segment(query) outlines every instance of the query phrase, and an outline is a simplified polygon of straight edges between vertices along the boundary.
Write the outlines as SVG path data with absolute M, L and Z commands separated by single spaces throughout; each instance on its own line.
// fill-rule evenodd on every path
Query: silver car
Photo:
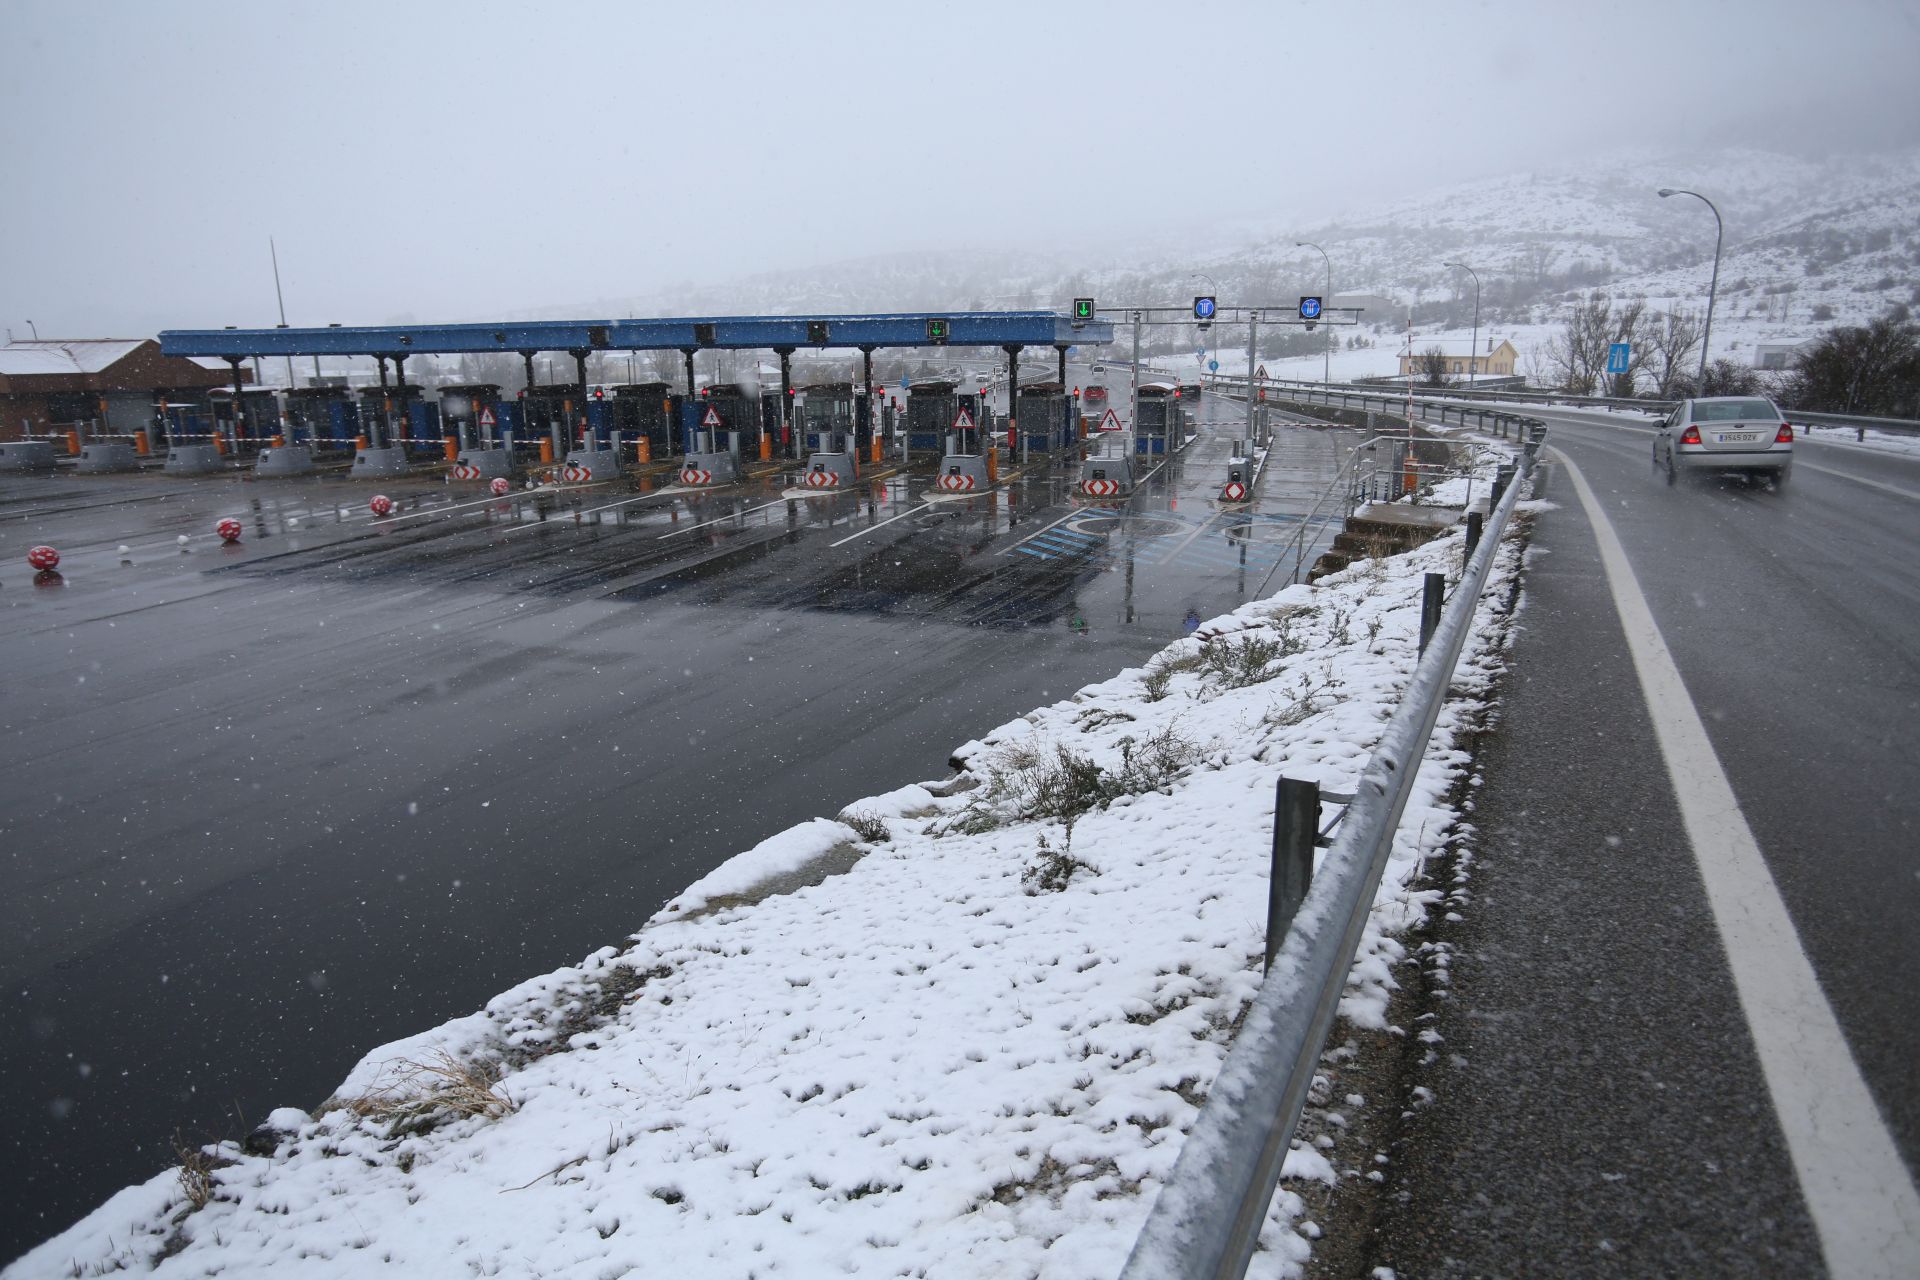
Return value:
M 1684 401 L 1658 427 L 1653 444 L 1653 464 L 1656 470 L 1664 469 L 1670 485 L 1683 473 L 1736 472 L 1772 478 L 1777 485 L 1790 479 L 1793 450 L 1793 430 L 1770 399 L 1749 396 L 1704 398 Z

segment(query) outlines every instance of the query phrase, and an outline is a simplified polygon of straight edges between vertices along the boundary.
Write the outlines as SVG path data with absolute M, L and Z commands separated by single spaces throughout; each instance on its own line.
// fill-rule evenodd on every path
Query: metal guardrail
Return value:
M 1493 504 L 1484 532 L 1394 714 L 1360 778 L 1339 830 L 1278 951 L 1122 1272 L 1123 1280 L 1161 1280 L 1166 1277 L 1223 1280 L 1242 1277 L 1255 1246 L 1334 1017 L 1422 757 L 1471 625 L 1471 620 L 1521 487 L 1515 478 Z M 1530 470 L 1540 442 L 1536 436 L 1522 453 L 1522 470 Z
M 1415 394 L 1415 403 L 1472 400 L 1626 410 L 1657 416 L 1670 412 L 1680 401 L 1574 395 L 1563 393 L 1504 389 L 1483 391 L 1475 389 L 1450 386 L 1440 393 Z M 1920 420 L 1888 418 L 1856 414 L 1836 414 L 1802 410 L 1783 405 L 1782 412 L 1789 421 L 1852 427 L 1863 434 L 1867 428 L 1902 435 L 1920 435 Z M 1385 401 L 1404 403 L 1407 397 L 1403 388 L 1398 395 L 1385 394 L 1378 385 L 1315 382 L 1268 378 L 1259 385 L 1269 388 L 1296 388 L 1311 392 L 1366 396 Z M 1209 375 L 1210 382 L 1243 387 L 1249 379 L 1236 375 Z

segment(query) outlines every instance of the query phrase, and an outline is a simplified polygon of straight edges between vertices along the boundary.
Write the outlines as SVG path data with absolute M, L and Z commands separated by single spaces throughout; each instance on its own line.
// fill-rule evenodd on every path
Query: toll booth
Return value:
M 605 398 L 604 389 L 596 389 L 572 412 L 572 422 L 578 436 L 572 437 L 560 471 L 560 480 L 569 483 L 597 483 L 617 479 L 620 474 L 619 444 L 621 435 L 614 426 L 613 406 Z
M 519 400 L 524 420 L 524 444 L 531 449 L 539 449 L 541 441 L 546 441 L 556 457 L 571 447 L 578 437 L 580 419 L 585 416 L 583 391 L 577 382 L 536 386 L 523 390 Z
M 965 433 L 965 452 L 978 453 L 981 446 L 976 434 L 984 424 L 985 398 L 981 393 L 960 391 L 955 383 L 929 381 L 912 385 L 909 390 L 907 408 L 908 450 L 945 450 L 948 436 L 961 409 L 965 408 L 975 428 Z
M 438 403 L 424 398 L 424 388 L 413 384 L 396 384 L 385 388 L 374 386 L 359 389 L 361 434 L 367 437 L 369 447 L 394 449 L 436 447 L 440 444 Z
M 634 441 L 638 460 L 643 462 L 668 456 L 672 450 L 674 402 L 669 383 L 654 381 L 616 386 L 610 403 L 613 426 L 623 437 Z
M 273 389 L 249 388 L 242 391 L 240 412 L 236 420 L 233 408 L 234 393 L 231 387 L 210 388 L 207 394 L 215 430 L 228 446 L 238 451 L 251 452 L 281 433 L 279 400 Z
M 856 420 L 856 397 L 852 384 L 844 382 L 814 384 L 803 389 L 804 398 L 800 407 L 800 426 L 803 433 L 804 447 L 808 453 L 851 451 Z
M 715 446 L 725 437 L 734 437 L 733 452 L 738 458 L 741 440 L 752 434 L 762 420 L 757 405 L 740 387 L 728 384 L 709 386 L 694 404 L 694 430 L 702 432 L 710 432 Z M 687 453 L 696 451 L 689 446 Z M 709 419 L 709 409 L 714 417 Z
M 418 437 L 437 440 L 437 413 L 433 416 L 434 428 L 430 431 L 425 429 L 427 418 L 414 412 L 420 405 L 421 387 L 409 384 L 394 384 L 387 387 L 371 386 L 362 388 L 359 393 L 361 434 L 366 443 L 356 449 L 350 474 L 354 478 L 379 478 L 403 475 L 409 470 L 407 444 Z
M 333 386 L 294 388 L 285 395 L 286 439 L 293 444 L 304 443 L 321 450 L 351 449 L 360 431 L 358 405 L 348 388 Z
M 1165 383 L 1145 383 L 1138 388 L 1138 420 L 1135 425 L 1135 452 L 1142 456 L 1164 455 L 1179 447 L 1185 438 L 1177 386 Z
M 226 470 L 225 444 L 217 439 L 212 411 L 209 403 L 193 401 L 175 401 L 162 406 L 161 415 L 165 423 L 166 455 L 163 472 L 167 474 L 207 474 Z
M 1016 417 L 1018 443 L 1031 453 L 1057 454 L 1072 447 L 1078 439 L 1078 415 L 1074 401 L 1063 384 L 1055 381 L 1020 387 Z
M 443 437 L 453 436 L 457 451 L 448 476 L 450 481 L 488 481 L 509 476 L 513 465 L 511 450 L 511 405 L 502 404 L 497 384 L 461 384 L 440 387 L 438 406 Z
M 454 436 L 460 451 L 498 447 L 500 388 L 495 384 L 460 384 L 439 387 L 439 412 L 443 433 Z

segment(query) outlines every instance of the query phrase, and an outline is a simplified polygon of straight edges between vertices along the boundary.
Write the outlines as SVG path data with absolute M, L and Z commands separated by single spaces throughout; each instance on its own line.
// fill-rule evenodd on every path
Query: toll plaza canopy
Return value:
M 354 355 L 402 358 L 417 354 L 631 350 L 858 348 L 951 346 L 1057 346 L 1110 343 L 1114 338 L 1111 321 L 1079 321 L 1044 311 L 901 313 L 851 315 L 543 321 L 402 326 L 183 330 L 163 331 L 159 336 L 163 355 L 234 358 L 283 355 Z

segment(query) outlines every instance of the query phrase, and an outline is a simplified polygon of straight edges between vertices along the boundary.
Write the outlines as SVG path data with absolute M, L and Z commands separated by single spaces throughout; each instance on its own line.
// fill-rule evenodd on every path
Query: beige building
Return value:
M 1502 340 L 1496 345 L 1488 338 L 1488 350 L 1472 361 L 1474 368 L 1468 368 L 1472 354 L 1468 343 L 1437 343 L 1417 344 L 1413 355 L 1400 354 L 1399 376 L 1418 376 L 1424 373 L 1423 362 L 1425 352 L 1437 346 L 1442 352 L 1449 376 L 1466 376 L 1471 373 L 1481 376 L 1514 376 L 1518 352 L 1509 340 Z

